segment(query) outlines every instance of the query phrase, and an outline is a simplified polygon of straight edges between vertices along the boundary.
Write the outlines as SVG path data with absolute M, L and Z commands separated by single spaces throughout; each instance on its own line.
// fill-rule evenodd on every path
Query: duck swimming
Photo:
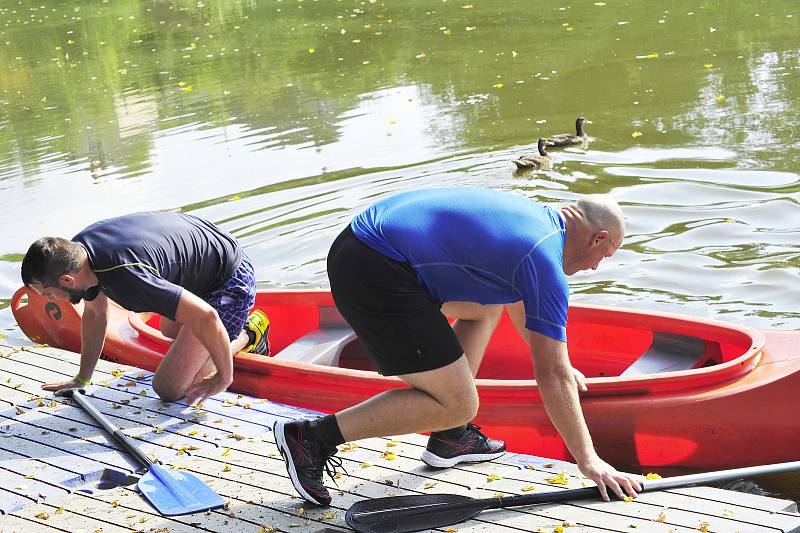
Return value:
M 558 134 L 545 139 L 548 145 L 548 146 L 559 147 L 564 147 L 577 145 L 581 145 L 587 142 L 587 136 L 584 130 L 584 124 L 591 124 L 592 122 L 582 117 L 578 117 L 576 120 L 576 134 Z
M 537 143 L 538 155 L 525 155 L 511 161 L 516 165 L 518 169 L 539 169 L 546 170 L 551 168 L 551 156 L 547 153 L 545 148 L 547 144 L 546 139 L 540 138 Z

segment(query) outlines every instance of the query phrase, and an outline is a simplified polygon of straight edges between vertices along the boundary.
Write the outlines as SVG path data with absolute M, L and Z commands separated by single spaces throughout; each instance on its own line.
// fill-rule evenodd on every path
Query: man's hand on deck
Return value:
M 200 404 L 210 397 L 224 391 L 230 386 L 232 379 L 221 379 L 219 373 L 215 373 L 210 376 L 190 386 L 185 393 L 185 398 L 188 404 L 193 405 Z
M 637 496 L 637 492 L 641 491 L 641 486 L 637 480 L 636 476 L 619 472 L 610 465 L 595 455 L 594 458 L 584 463 L 578 463 L 579 471 L 596 483 L 604 501 L 610 501 L 608 493 L 609 488 L 619 499 L 623 499 L 627 496 L 634 498 Z

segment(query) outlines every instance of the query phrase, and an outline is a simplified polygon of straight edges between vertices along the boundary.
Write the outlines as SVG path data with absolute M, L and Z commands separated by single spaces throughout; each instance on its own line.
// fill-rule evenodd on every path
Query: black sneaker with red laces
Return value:
M 469 423 L 460 436 L 452 438 L 447 436 L 445 432 L 431 432 L 426 448 L 421 457 L 422 461 L 430 466 L 440 468 L 450 467 L 463 462 L 481 462 L 495 459 L 503 455 L 506 450 L 505 442 L 492 439 L 481 433 L 479 426 Z
M 280 452 L 284 459 L 291 482 L 299 494 L 309 502 L 319 505 L 328 505 L 332 500 L 329 492 L 322 482 L 323 472 L 327 472 L 332 479 L 335 474 L 335 466 L 341 466 L 341 460 L 332 457 L 337 451 L 337 447 L 328 447 L 308 437 L 307 433 L 308 421 L 279 421 L 274 424 L 273 429 L 276 443 Z M 329 465 L 329 461 L 334 462 L 333 466 Z

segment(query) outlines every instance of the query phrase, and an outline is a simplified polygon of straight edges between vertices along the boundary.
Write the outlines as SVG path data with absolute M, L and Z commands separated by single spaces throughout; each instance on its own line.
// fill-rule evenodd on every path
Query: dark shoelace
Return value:
M 333 455 L 332 455 L 317 465 L 317 469 L 320 475 L 319 478 L 322 482 L 322 470 L 324 470 L 332 480 L 338 489 L 338 484 L 336 480 L 336 476 L 339 468 L 345 475 L 349 475 L 343 465 L 342 459 Z
M 484 443 L 488 445 L 489 437 L 480 431 L 481 427 L 481 426 L 472 423 L 468 423 L 468 427 L 467 430 L 469 431 L 470 429 L 474 431 L 484 442 Z

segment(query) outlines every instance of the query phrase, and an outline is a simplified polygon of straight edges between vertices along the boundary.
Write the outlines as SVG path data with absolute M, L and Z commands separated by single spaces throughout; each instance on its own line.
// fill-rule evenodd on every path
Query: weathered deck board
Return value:
M 101 361 L 89 392 L 96 407 L 131 436 L 137 438 L 142 449 L 171 466 L 191 470 L 229 502 L 228 508 L 170 519 L 158 515 L 131 487 L 96 490 L 96 483 L 106 468 L 128 474 L 137 468 L 83 411 L 41 391 L 42 383 L 67 379 L 77 373 L 77 355 L 46 347 L 14 347 L 0 344 L 0 507 L 16 508 L 0 518 L 0 531 L 167 531 L 271 531 L 345 531 L 344 513 L 351 504 L 366 497 L 441 492 L 487 497 L 497 494 L 555 491 L 567 488 L 547 481 L 560 471 L 568 474 L 570 488 L 586 485 L 573 464 L 510 454 L 499 461 L 441 470 L 429 468 L 418 460 L 426 439 L 419 435 L 363 440 L 338 452 L 348 473 L 328 485 L 335 497 L 330 508 L 312 507 L 296 496 L 272 437 L 270 428 L 276 419 L 315 416 L 306 410 L 227 393 L 206 402 L 199 410 L 180 403 L 162 403 L 149 387 L 150 373 Z M 568 533 L 581 531 L 687 533 L 705 527 L 714 532 L 800 532 L 800 520 L 793 502 L 702 487 L 643 494 L 635 502 L 579 502 L 491 511 L 453 527 L 460 532 L 549 532 L 568 523 Z M 68 489 L 82 486 L 94 490 L 89 494 Z

